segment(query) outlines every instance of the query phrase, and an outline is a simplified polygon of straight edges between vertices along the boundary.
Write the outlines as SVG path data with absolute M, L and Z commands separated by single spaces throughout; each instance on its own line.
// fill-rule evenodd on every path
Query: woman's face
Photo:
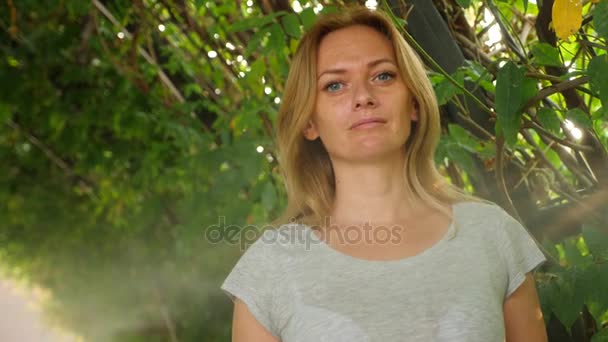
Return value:
M 317 92 L 315 110 L 304 135 L 310 141 L 320 137 L 330 157 L 353 161 L 382 157 L 400 151 L 405 143 L 410 133 L 411 120 L 418 120 L 412 97 L 401 76 L 397 67 L 394 51 L 390 42 L 385 36 L 373 29 L 365 26 L 355 25 L 332 32 L 324 37 L 319 46 L 317 58 Z M 360 120 L 374 118 L 376 122 L 355 126 Z

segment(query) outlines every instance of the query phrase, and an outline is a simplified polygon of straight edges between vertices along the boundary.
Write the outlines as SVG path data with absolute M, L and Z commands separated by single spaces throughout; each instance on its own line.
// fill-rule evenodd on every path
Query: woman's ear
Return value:
M 318 129 L 317 131 L 316 126 L 312 120 L 309 120 L 309 121 L 308 125 L 304 131 L 304 134 L 305 138 L 311 141 L 312 141 L 318 138 L 319 136 Z
M 414 100 L 413 103 L 413 109 L 410 116 L 411 121 L 418 121 L 419 117 L 419 107 L 418 102 Z
M 411 121 L 418 121 L 418 109 L 416 108 L 415 107 L 411 114 Z

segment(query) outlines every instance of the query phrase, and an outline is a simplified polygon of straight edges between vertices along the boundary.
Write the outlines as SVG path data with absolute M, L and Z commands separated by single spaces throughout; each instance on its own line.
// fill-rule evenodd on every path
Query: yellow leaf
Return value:
M 552 15 L 553 27 L 558 37 L 565 40 L 572 34 L 576 32 L 581 27 L 582 21 L 582 0 L 555 0 L 552 9 Z

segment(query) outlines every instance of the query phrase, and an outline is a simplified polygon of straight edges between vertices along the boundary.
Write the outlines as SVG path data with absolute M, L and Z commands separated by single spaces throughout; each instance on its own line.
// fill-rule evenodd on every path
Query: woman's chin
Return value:
M 376 162 L 384 160 L 394 160 L 403 154 L 401 146 L 397 145 L 391 147 L 384 145 L 376 145 L 370 144 L 368 145 L 362 145 L 354 150 L 350 153 L 351 157 L 350 159 L 360 161 L 372 161 Z
M 378 137 L 370 136 L 362 139 L 359 139 L 353 143 L 353 147 L 352 150 L 356 152 L 363 152 L 377 154 L 384 154 L 392 152 L 396 152 L 402 148 L 405 143 L 405 139 L 391 138 L 384 136 Z

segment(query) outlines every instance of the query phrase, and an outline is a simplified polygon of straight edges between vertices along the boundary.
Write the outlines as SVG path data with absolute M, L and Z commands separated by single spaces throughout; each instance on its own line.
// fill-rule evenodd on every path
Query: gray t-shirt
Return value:
M 277 229 L 268 229 L 246 250 L 220 288 L 233 300 L 239 297 L 262 326 L 283 342 L 358 341 L 420 341 L 481 342 L 504 341 L 503 304 L 506 298 L 520 286 L 526 273 L 534 270 L 546 260 L 540 249 L 522 225 L 496 204 L 461 202 L 453 205 L 454 217 L 446 234 L 433 246 L 414 256 L 396 260 L 367 260 L 348 255 L 335 249 L 315 235 L 310 227 L 294 223 L 283 225 Z

